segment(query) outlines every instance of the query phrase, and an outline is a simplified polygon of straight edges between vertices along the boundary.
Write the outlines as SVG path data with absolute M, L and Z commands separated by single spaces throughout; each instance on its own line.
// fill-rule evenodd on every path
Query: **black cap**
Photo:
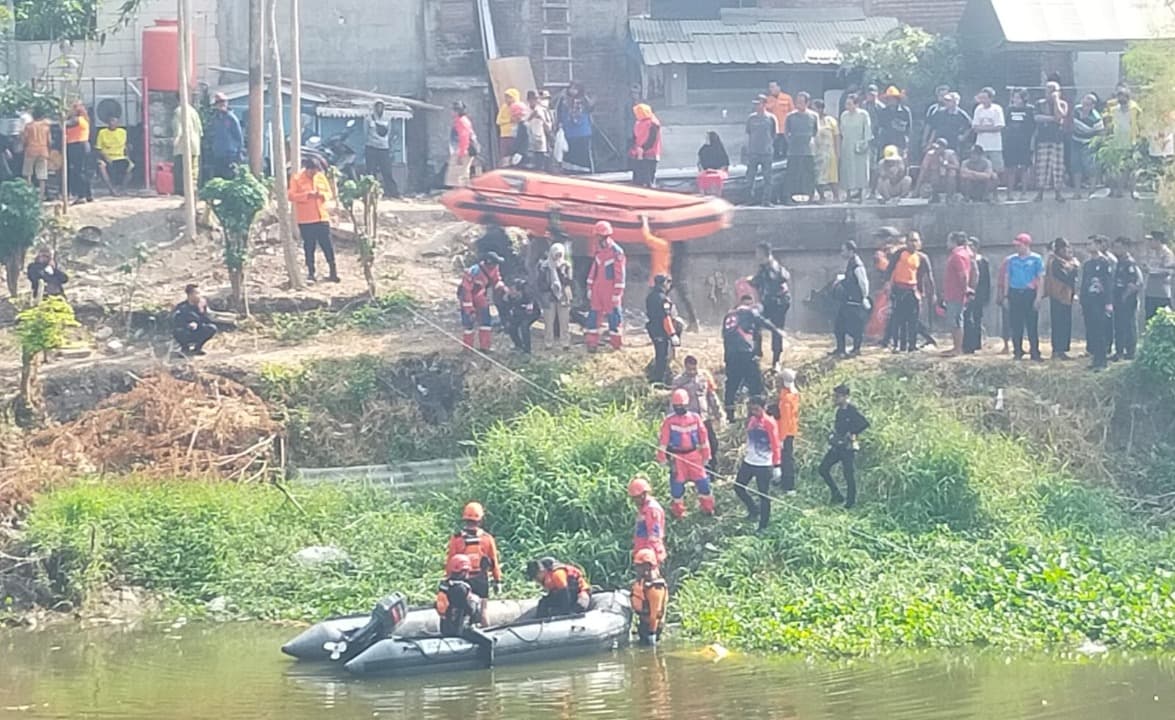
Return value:
M 838 396 L 843 396 L 848 397 L 851 393 L 850 388 L 845 384 L 838 384 L 834 389 L 834 394 Z

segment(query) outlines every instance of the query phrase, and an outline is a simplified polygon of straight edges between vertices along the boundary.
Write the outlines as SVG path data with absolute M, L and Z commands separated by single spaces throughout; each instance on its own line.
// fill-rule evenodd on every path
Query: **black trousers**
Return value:
M 173 336 L 179 346 L 185 351 L 201 351 L 206 343 L 216 334 L 217 330 L 216 326 L 212 324 L 199 324 L 195 330 L 186 327 L 177 329 L 173 332 Z
M 513 316 L 509 316 L 507 320 L 506 327 L 508 334 L 516 348 L 526 354 L 530 354 L 532 349 L 531 334 L 532 326 L 538 319 L 529 316 L 519 317 Z
M 211 170 L 212 177 L 230 180 L 235 177 L 236 167 L 240 162 L 238 158 L 225 156 L 227 157 L 212 157 Z
M 398 196 L 398 190 L 392 172 L 391 154 L 389 149 L 383 148 L 377 148 L 366 146 L 364 152 L 365 172 L 379 179 L 381 183 L 383 193 L 385 197 Z
M 1115 349 L 1114 356 L 1129 359 L 1133 358 L 1137 345 L 1137 322 L 1138 298 L 1136 294 L 1128 298 L 1115 299 L 1114 310 L 1113 333 Z
M 784 329 L 787 315 L 791 305 L 769 304 L 763 304 L 762 316 L 781 331 Z M 772 340 L 772 365 L 777 364 L 780 360 L 783 350 L 783 337 L 780 333 L 771 332 Z M 763 331 L 756 331 L 754 338 L 754 355 L 762 357 L 762 343 Z
M 658 160 L 649 159 L 633 159 L 632 164 L 633 184 L 640 187 L 651 187 L 654 185 Z
M 891 303 L 894 320 L 894 340 L 898 350 L 912 352 L 916 350 L 919 326 L 920 302 L 915 290 L 909 288 L 893 287 L 891 291 Z
M 1145 297 L 1145 315 L 1147 323 L 1155 316 L 1161 308 L 1166 308 L 1170 309 L 1172 306 L 1172 300 L 1169 298 L 1155 297 Z
M 1058 353 L 1067 353 L 1071 350 L 1072 327 L 1072 305 L 1066 304 L 1050 298 L 1050 314 L 1052 351 L 1054 355 Z
M 788 157 L 785 177 L 783 202 L 788 203 L 792 202 L 792 197 L 798 195 L 811 196 L 815 194 L 816 184 L 815 156 L 792 156 Z
M 745 386 L 751 396 L 761 395 L 763 391 L 763 384 L 757 358 L 749 354 L 742 353 L 735 355 L 728 355 L 725 360 L 726 370 L 726 378 L 724 392 L 724 404 L 728 422 L 734 422 L 734 409 L 739 390 Z
M 308 273 L 312 280 L 315 276 L 315 263 L 316 247 L 321 248 L 329 267 L 331 279 L 337 277 L 336 261 L 330 231 L 330 226 L 327 221 L 299 224 L 299 230 L 302 237 L 305 260 Z
M 1106 367 L 1110 340 L 1113 334 L 1113 315 L 1107 311 L 1105 304 L 1100 302 L 1082 302 L 1082 308 L 1085 326 L 1086 348 L 1094 367 Z
M 669 371 L 669 359 L 671 344 L 670 338 L 664 337 L 657 337 L 650 335 L 654 349 L 654 360 L 651 374 L 650 381 L 656 383 L 667 383 Z
M 845 302 L 840 305 L 834 323 L 834 330 L 836 341 L 836 349 L 839 354 L 846 351 L 846 337 L 852 337 L 852 351 L 855 353 L 859 352 L 863 337 L 865 313 L 863 304 Z
M 791 492 L 795 490 L 796 484 L 796 476 L 795 453 L 794 447 L 795 441 L 795 436 L 790 435 L 783 438 L 781 449 L 781 463 L 780 465 L 782 489 L 786 492 Z
M 966 353 L 974 353 L 982 348 L 983 338 L 983 306 L 975 302 L 970 302 L 964 312 L 964 330 L 962 351 Z
M 831 446 L 827 452 L 820 464 L 818 470 L 819 474 L 829 487 L 834 503 L 843 501 L 846 507 L 852 507 L 856 501 L 855 452 L 851 446 Z M 846 485 L 846 491 L 843 496 L 831 475 L 831 470 L 837 464 L 841 465 Z
M 68 180 L 70 195 L 75 198 L 85 200 L 93 200 L 89 162 L 90 150 L 90 142 L 73 142 L 66 145 Z
M 734 489 L 736 494 L 746 507 L 750 515 L 758 514 L 758 527 L 762 529 L 766 528 L 770 522 L 771 501 L 769 496 L 770 484 L 774 468 L 770 466 L 751 466 L 744 461 L 740 466 L 736 477 Z M 755 480 L 758 493 L 757 499 L 752 497 L 747 488 L 753 478 Z
M 711 451 L 711 458 L 707 464 L 707 467 L 711 474 L 716 473 L 719 450 L 718 436 L 711 419 L 708 418 L 703 422 L 708 436 L 708 440 Z
M 1011 336 L 1014 356 L 1018 358 L 1024 356 L 1023 345 L 1024 336 L 1027 332 L 1031 357 L 1036 358 L 1040 357 L 1038 322 L 1038 312 L 1035 306 L 1036 291 L 1032 289 L 1009 289 L 1008 295 L 1011 329 Z

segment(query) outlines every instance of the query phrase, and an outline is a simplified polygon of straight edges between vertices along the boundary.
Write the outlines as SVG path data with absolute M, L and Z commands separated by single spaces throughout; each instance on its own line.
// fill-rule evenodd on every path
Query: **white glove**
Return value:
M 782 477 L 782 473 L 780 467 L 775 467 L 772 471 L 772 480 L 776 482 L 780 481 Z

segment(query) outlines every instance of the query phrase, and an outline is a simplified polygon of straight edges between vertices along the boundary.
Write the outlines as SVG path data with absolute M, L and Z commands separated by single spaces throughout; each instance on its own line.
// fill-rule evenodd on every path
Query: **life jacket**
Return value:
M 469 558 L 472 569 L 470 573 L 471 577 L 483 576 L 488 577 L 492 575 L 495 580 L 500 580 L 500 572 L 497 567 L 496 558 L 496 545 L 493 538 L 481 528 L 478 528 L 471 534 L 463 528 L 453 534 L 449 549 L 449 557 L 458 554 L 466 554 Z
M 550 570 L 542 574 L 542 586 L 550 593 L 557 593 L 566 589 L 569 599 L 578 605 L 581 609 L 586 610 L 590 603 L 590 585 L 582 568 L 574 564 L 568 564 L 558 563 Z
M 666 615 L 669 593 L 667 582 L 659 576 L 651 579 L 638 578 L 631 587 L 631 604 L 633 612 L 638 616 L 640 622 L 648 632 L 655 633 L 659 631 Z
M 472 590 L 468 582 L 458 578 L 447 578 L 439 583 L 435 601 L 435 607 L 440 617 L 440 629 L 443 636 L 459 636 L 466 626 L 479 619 L 481 613 L 480 600 Z

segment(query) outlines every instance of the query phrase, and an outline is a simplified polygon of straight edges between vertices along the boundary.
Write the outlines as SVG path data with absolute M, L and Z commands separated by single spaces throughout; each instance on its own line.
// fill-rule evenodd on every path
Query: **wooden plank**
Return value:
M 490 78 L 496 100 L 500 103 L 506 90 L 510 88 L 517 89 L 524 101 L 528 90 L 539 90 L 529 57 L 502 57 L 487 61 Z

